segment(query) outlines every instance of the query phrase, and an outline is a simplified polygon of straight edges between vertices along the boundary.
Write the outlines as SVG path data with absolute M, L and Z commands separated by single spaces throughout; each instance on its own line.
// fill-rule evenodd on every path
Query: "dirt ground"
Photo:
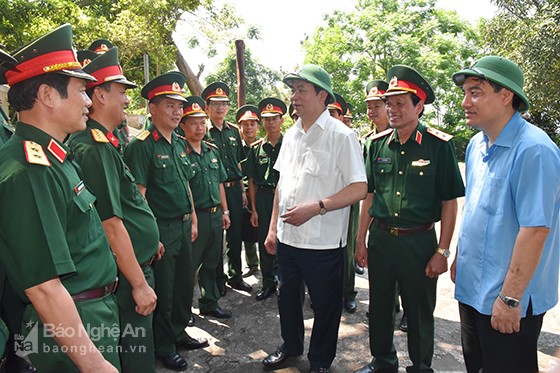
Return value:
M 281 343 L 279 320 L 276 295 L 262 302 L 255 301 L 254 296 L 260 287 L 260 272 L 246 280 L 255 288 L 252 295 L 227 288 L 227 294 L 220 302 L 222 307 L 232 310 L 234 315 L 231 319 L 221 320 L 210 317 L 198 316 L 198 309 L 195 308 L 195 327 L 186 328 L 192 337 L 204 337 L 209 339 L 210 347 L 195 351 L 178 351 L 190 362 L 186 372 L 228 372 L 249 373 L 266 371 L 280 373 L 305 373 L 309 371 L 309 365 L 305 353 L 299 358 L 289 359 L 282 368 L 274 370 L 264 370 L 261 361 L 269 353 L 274 351 Z M 438 287 L 438 298 L 435 314 L 435 351 L 433 359 L 433 368 L 439 372 L 465 372 L 460 341 L 460 328 L 457 302 L 453 299 L 454 287 L 448 272 L 440 276 Z M 337 354 L 330 371 L 334 373 L 352 372 L 370 361 L 367 320 L 365 316 L 368 303 L 368 285 L 367 272 L 363 275 L 356 275 L 356 282 L 358 309 L 353 315 L 343 311 L 339 334 Z M 554 355 L 560 346 L 560 306 L 558 305 L 546 314 L 539 342 L 539 364 L 542 372 L 546 371 L 554 361 Z M 399 314 L 396 321 L 394 339 L 399 358 L 400 372 L 410 363 L 407 352 L 407 334 L 398 330 Z M 307 348 L 314 315 L 307 300 L 304 308 Z M 450 247 L 456 247 L 456 237 L 461 219 L 459 215 L 454 241 Z M 172 372 L 158 364 L 157 373 Z M 199 294 L 195 294 L 194 308 Z M 462 212 L 462 200 L 458 210 Z

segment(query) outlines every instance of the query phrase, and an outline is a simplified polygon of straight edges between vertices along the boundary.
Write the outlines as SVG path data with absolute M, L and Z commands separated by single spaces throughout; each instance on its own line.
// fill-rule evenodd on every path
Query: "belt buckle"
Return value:
M 188 220 L 190 218 L 190 214 L 185 214 L 183 215 L 181 220 L 184 222 Z
M 398 236 L 399 228 L 395 227 L 390 227 L 390 233 L 391 235 Z
M 217 207 L 215 205 L 214 207 L 212 207 L 208 210 L 212 213 L 215 213 L 217 211 Z

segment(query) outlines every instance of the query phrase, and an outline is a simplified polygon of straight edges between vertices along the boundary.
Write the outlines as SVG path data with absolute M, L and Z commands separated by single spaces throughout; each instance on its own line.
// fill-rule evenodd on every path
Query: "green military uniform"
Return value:
M 0 106 L 0 146 L 7 142 L 12 135 L 13 131 L 12 127 L 10 126 L 9 121 L 8 115 L 4 112 L 2 108 Z
M 129 141 L 127 132 L 126 131 L 127 124 L 125 120 L 113 130 L 113 136 L 115 136 L 118 140 L 118 145 L 117 149 L 120 153 L 121 157 L 124 156 L 124 152 Z
M 125 152 L 125 160 L 136 179 L 136 183 L 146 187 L 146 198 L 156 218 L 161 240 L 166 250 L 162 259 L 154 264 L 154 269 L 158 302 L 154 317 L 154 331 L 156 356 L 162 357 L 176 351 L 175 344 L 181 342 L 190 316 L 194 284 L 194 276 L 190 214 L 193 209 L 187 182 L 193 177 L 192 168 L 188 160 L 187 153 L 182 141 L 173 131 L 170 144 L 152 124 L 131 141 Z
M 464 195 L 464 187 L 457 163 L 454 147 L 449 135 L 420 124 L 404 144 L 400 143 L 397 130 L 389 129 L 373 137 L 366 161 L 366 171 L 368 175 L 368 192 L 373 193 L 373 204 L 369 211 L 374 220 L 369 232 L 368 257 L 370 296 L 370 350 L 375 359 L 373 364 L 376 369 L 396 369 L 398 361 L 393 341 L 393 329 L 395 316 L 394 303 L 397 281 L 408 318 L 408 352 L 413 365 L 406 371 L 431 372 L 434 337 L 434 322 L 433 313 L 436 302 L 437 278 L 428 278 L 425 274 L 425 267 L 436 251 L 438 243 L 433 224 L 441 219 L 442 203 Z M 433 92 L 426 81 L 415 71 L 407 67 L 396 66 L 389 71 L 388 76 L 392 77 L 390 86 L 385 95 L 402 94 L 414 91 L 418 98 L 428 104 L 434 101 Z M 412 233 L 395 233 L 402 228 L 412 229 Z
M 257 254 L 256 240 L 257 238 L 257 230 L 251 225 L 250 220 L 251 211 L 252 207 L 249 201 L 247 208 L 244 208 L 243 215 L 242 229 L 243 243 L 245 251 L 245 257 L 248 268 L 256 268 L 259 264 L 259 258 Z M 251 144 L 248 144 L 242 139 L 242 147 L 244 155 L 244 159 L 241 163 L 242 169 L 244 169 L 244 165 L 251 148 Z M 243 183 L 245 192 L 248 193 L 248 179 L 246 173 L 243 171 Z
M 86 184 L 96 196 L 96 207 L 102 222 L 115 216 L 122 220 L 131 240 L 137 260 L 143 270 L 146 280 L 151 287 L 155 287 L 153 270 L 150 264 L 159 244 L 159 233 L 155 218 L 138 188 L 134 178 L 118 152 L 118 142 L 108 140 L 112 133 L 91 118 L 87 124 L 87 129 L 70 137 L 68 144 L 73 150 L 77 161 L 81 166 Z M 142 316 L 136 312 L 131 285 L 125 277 L 119 273 L 120 282 L 116 294 L 119 307 L 119 314 L 121 325 L 121 334 L 120 345 L 122 346 L 121 365 L 124 372 L 132 372 L 153 371 L 155 364 L 153 349 L 152 315 Z M 131 333 L 131 328 L 142 328 L 143 333 Z

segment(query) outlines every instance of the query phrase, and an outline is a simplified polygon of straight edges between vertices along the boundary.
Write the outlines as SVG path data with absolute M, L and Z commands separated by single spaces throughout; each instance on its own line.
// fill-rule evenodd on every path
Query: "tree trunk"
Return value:
M 246 89 L 245 66 L 245 58 L 244 60 L 245 45 L 243 40 L 235 40 L 236 52 L 237 75 L 238 79 L 238 108 L 246 104 Z
M 185 59 L 179 50 L 177 49 L 176 59 L 178 69 L 186 76 L 186 83 L 192 95 L 200 96 L 203 90 L 203 88 L 197 76 L 193 72 Z

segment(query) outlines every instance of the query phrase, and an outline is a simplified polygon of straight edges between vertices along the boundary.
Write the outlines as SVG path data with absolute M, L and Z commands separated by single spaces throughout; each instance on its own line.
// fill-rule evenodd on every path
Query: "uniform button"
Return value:
M 381 173 L 384 173 L 384 169 L 383 170 L 382 168 Z
M 166 164 L 163 164 L 163 168 L 167 167 L 166 166 Z
M 403 175 L 403 171 L 399 171 L 399 173 L 398 171 L 399 175 Z
M 397 191 L 396 194 L 398 196 L 400 196 L 401 195 L 400 191 Z
M 401 151 L 401 155 L 405 155 L 405 151 Z
M 396 212 L 395 214 L 394 212 L 394 216 L 397 217 L 399 216 L 399 213 Z
M 422 176 L 425 174 L 422 172 L 420 172 L 419 175 Z

